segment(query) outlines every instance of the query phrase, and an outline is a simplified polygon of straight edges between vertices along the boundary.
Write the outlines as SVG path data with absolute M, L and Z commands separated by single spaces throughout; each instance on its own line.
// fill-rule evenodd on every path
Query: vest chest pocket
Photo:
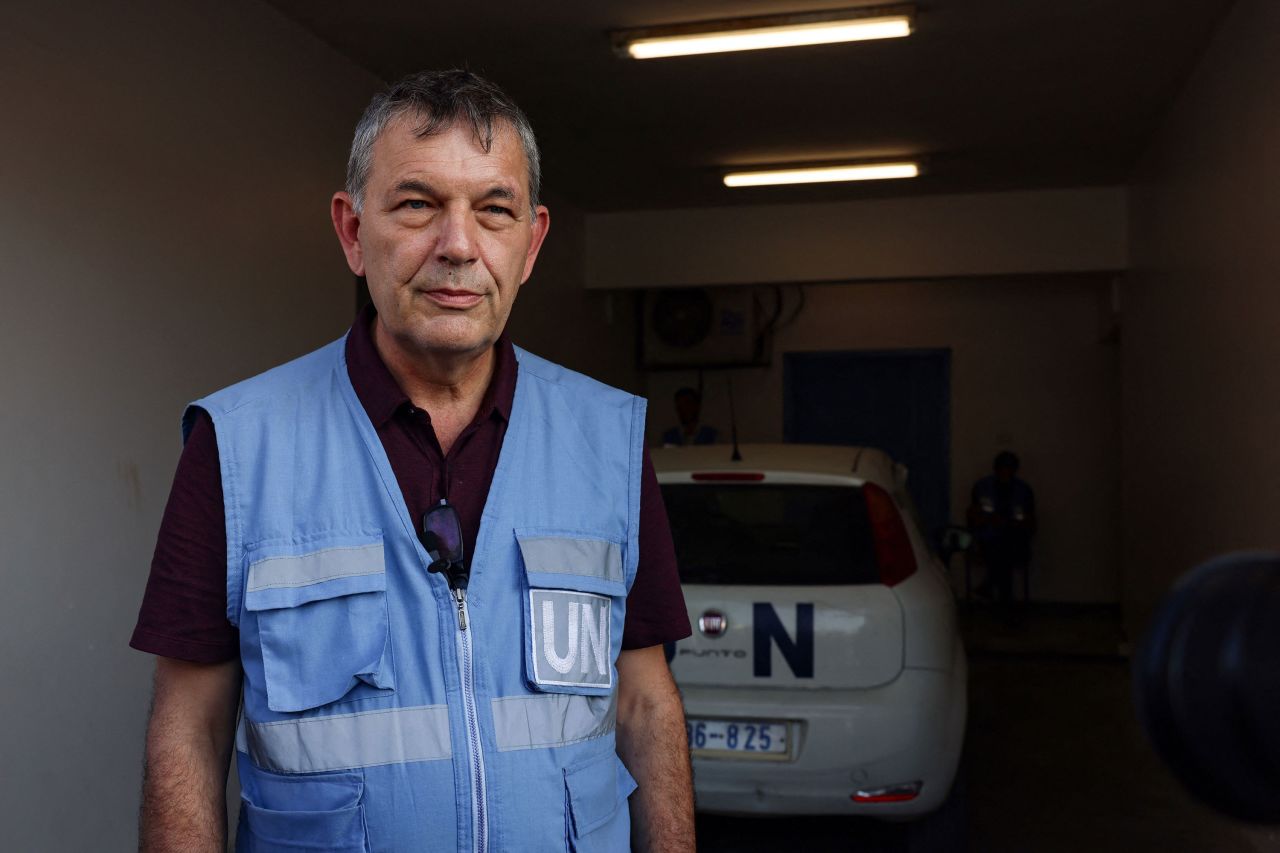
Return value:
M 255 614 L 268 707 L 276 712 L 296 712 L 325 705 L 351 695 L 353 699 L 393 693 L 395 684 L 391 660 L 384 550 L 379 540 L 340 544 L 296 554 L 266 556 L 250 562 L 244 598 L 245 610 Z
M 626 588 L 620 545 L 609 539 L 582 534 L 518 529 L 516 534 L 524 564 L 527 583 L 524 605 L 525 631 L 526 680 L 533 691 L 607 695 L 614 689 L 614 667 L 624 616 Z

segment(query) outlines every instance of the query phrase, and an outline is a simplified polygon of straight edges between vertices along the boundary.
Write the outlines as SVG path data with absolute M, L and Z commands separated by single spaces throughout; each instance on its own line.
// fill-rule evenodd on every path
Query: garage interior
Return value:
M 967 772 L 972 851 L 1280 851 L 1280 832 L 1220 817 L 1182 791 L 1145 742 L 1129 703 L 1129 658 L 1171 584 L 1195 565 L 1226 551 L 1280 550 L 1280 382 L 1272 366 L 1280 357 L 1280 5 L 1271 0 L 1087 0 L 1070 4 L 1008 0 L 921 0 L 910 39 L 636 63 L 613 53 L 609 32 L 674 22 L 848 7 L 820 0 L 493 3 L 481 6 L 304 0 L 42 4 L 10 0 L 1 34 L 4 291 L 0 552 L 8 593 L 0 598 L 0 635 L 8 652 L 3 794 L 6 850 L 128 850 L 135 845 L 140 766 L 152 660 L 127 648 L 180 445 L 178 419 L 186 402 L 337 338 L 351 323 L 356 293 L 325 212 L 342 183 L 353 122 L 379 86 L 414 69 L 466 66 L 497 81 L 525 108 L 539 134 L 552 233 L 509 326 L 519 346 L 650 399 L 649 442 L 675 423 L 674 391 L 702 387 L 704 420 L 727 432 L 732 415 L 744 442 L 787 438 L 788 353 L 927 351 L 949 352 L 947 521 L 963 524 L 970 487 L 1003 447 L 1017 450 L 1040 512 L 1026 620 L 1016 629 L 997 623 L 979 603 L 964 608 L 971 670 Z M 751 366 L 645 361 L 650 299 L 669 287 L 749 293 L 776 322 Z M 804 840 L 810 850 L 898 850 L 893 828 L 869 821 L 703 819 L 700 850 L 767 850 Z M 924 173 L 912 180 L 731 190 L 719 180 L 730 167 L 920 157 Z M 957 594 L 964 597 L 962 558 L 950 565 Z

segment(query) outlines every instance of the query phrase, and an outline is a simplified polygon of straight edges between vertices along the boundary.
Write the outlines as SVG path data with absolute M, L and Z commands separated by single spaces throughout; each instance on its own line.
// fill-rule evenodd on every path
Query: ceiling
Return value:
M 423 3 L 400 0 L 268 0 L 357 63 L 388 80 L 422 68 L 468 67 L 498 82 L 528 112 L 544 151 L 544 187 L 591 211 L 867 198 L 914 194 L 1116 184 L 1123 181 L 1232 0 L 955 0 L 924 0 L 917 4 L 916 33 L 905 39 L 637 62 L 620 58 L 610 49 L 609 30 L 727 17 L 846 8 L 859 3 L 816 0 L 557 0 L 550 2 Z M 915 180 L 782 188 L 727 189 L 719 183 L 724 167 L 899 155 L 924 156 L 927 173 Z

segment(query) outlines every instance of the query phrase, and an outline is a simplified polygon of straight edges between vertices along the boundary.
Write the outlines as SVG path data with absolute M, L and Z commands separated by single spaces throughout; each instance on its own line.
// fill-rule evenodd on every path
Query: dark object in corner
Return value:
M 1248 553 L 1218 557 L 1190 572 L 1173 588 L 1158 611 L 1133 663 L 1134 698 L 1139 719 L 1155 748 L 1184 786 L 1202 801 L 1231 816 L 1252 822 L 1280 823 L 1280 554 Z

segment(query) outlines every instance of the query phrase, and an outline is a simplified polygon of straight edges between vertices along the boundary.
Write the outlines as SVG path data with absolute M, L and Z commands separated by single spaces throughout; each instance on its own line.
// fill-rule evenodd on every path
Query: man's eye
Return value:
M 417 199 L 410 199 L 403 203 L 408 208 L 414 210 L 422 210 L 426 209 L 428 205 L 425 201 Z
M 512 209 L 498 205 L 490 205 L 485 208 L 485 212 L 497 215 L 504 215 L 508 216 L 512 215 Z

